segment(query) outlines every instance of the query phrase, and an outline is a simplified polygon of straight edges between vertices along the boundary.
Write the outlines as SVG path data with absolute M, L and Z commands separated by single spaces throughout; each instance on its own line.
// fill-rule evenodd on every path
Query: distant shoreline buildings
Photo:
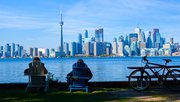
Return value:
M 60 49 L 48 48 L 45 49 L 33 47 L 28 49 L 29 50 L 25 50 L 24 47 L 18 44 L 12 43 L 11 46 L 8 42 L 5 46 L 0 46 L 0 57 L 3 58 L 21 58 L 32 57 L 36 56 L 48 58 L 68 57 L 85 56 L 83 57 L 94 56 L 146 56 L 144 55 L 151 56 L 180 56 L 180 47 L 179 43 L 174 43 L 173 37 L 172 39 L 171 37 L 169 42 L 166 42 L 166 39 L 161 36 L 159 28 L 155 28 L 151 31 L 150 31 L 146 34 L 138 27 L 134 29 L 134 32 L 127 34 L 129 35 L 124 36 L 120 35 L 118 38 L 114 38 L 112 42 L 110 42 L 104 41 L 104 30 L 103 28 L 97 29 L 95 30 L 94 37 L 89 37 L 88 34 L 88 30 L 85 30 L 84 35 L 80 34 L 79 34 L 77 38 L 78 42 L 70 42 L 72 43 L 63 42 L 63 48 L 61 48 L 62 44 L 59 48 Z M 61 52 L 65 53 L 63 54 L 65 55 L 61 56 Z

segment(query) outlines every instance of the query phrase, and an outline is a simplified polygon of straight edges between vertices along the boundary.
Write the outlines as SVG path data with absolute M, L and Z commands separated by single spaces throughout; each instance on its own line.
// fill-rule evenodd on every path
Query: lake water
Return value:
M 131 66 L 142 66 L 145 64 L 141 63 L 141 57 L 105 57 L 103 58 L 82 58 L 87 65 L 88 65 L 91 70 L 93 74 L 93 78 L 89 81 L 95 82 L 93 81 L 125 81 L 129 80 L 125 77 L 129 75 L 132 70 L 131 70 L 126 67 Z M 26 59 L 0 59 L 0 83 L 24 83 L 28 81 L 28 77 L 23 75 L 25 74 L 23 73 L 26 68 L 28 68 L 28 64 L 33 60 L 29 58 L 24 58 Z M 45 65 L 48 71 L 54 74 L 54 78 L 56 78 L 60 81 L 62 82 L 66 82 L 66 76 L 72 69 L 72 64 L 76 62 L 79 59 L 77 58 L 42 58 L 41 60 Z M 180 57 L 148 57 L 148 58 L 150 61 L 162 64 L 165 62 L 161 60 L 164 58 L 172 59 L 173 61 L 168 64 L 171 65 L 180 65 Z

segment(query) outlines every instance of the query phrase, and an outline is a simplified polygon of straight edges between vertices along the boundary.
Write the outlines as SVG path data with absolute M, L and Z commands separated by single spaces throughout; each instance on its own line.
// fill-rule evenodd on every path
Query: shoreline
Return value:
M 87 59 L 85 58 L 97 58 L 95 59 L 102 58 L 140 58 L 144 56 L 89 56 L 91 57 L 83 56 L 77 56 L 75 57 L 60 57 L 62 58 L 58 57 L 59 58 L 53 57 L 39 57 L 42 59 L 72 59 L 83 58 Z M 167 58 L 171 57 L 175 57 L 178 58 L 179 57 L 180 59 L 180 56 L 146 56 L 149 58 L 162 58 L 160 57 L 164 58 L 162 57 L 169 57 Z M 3 59 L 33 59 L 33 57 L 17 58 L 19 57 L 15 58 L 13 58 L 9 57 L 11 58 L 0 58 L 0 60 Z

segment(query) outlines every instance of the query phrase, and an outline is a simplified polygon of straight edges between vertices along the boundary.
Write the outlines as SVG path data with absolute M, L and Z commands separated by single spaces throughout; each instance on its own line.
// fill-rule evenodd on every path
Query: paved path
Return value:
M 167 89 L 165 88 L 158 87 L 154 88 L 149 88 L 148 90 L 140 92 L 135 91 L 132 89 L 127 89 L 114 91 L 110 91 L 107 93 L 112 94 L 113 98 L 132 98 L 132 102 L 142 101 L 149 102 L 180 102 L 180 92 L 174 92 Z

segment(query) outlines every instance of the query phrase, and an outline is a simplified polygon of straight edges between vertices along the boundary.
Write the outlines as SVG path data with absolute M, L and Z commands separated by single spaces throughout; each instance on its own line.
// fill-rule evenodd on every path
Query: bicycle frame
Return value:
M 160 86 L 161 85 L 165 86 L 171 90 L 180 91 L 180 70 L 174 69 L 170 69 L 172 68 L 176 68 L 180 67 L 180 66 L 168 66 L 167 64 L 173 60 L 169 59 L 163 59 L 165 62 L 165 64 L 160 64 L 149 62 L 149 60 L 145 58 L 147 57 L 145 56 L 142 61 L 144 62 L 145 66 L 143 67 L 129 67 L 130 69 L 134 69 L 136 70 L 132 71 L 128 77 L 128 81 L 130 86 L 135 90 L 137 91 L 141 91 L 146 90 L 150 85 L 152 77 L 153 78 L 158 78 L 157 82 Z M 146 70 L 146 69 L 151 70 L 148 72 L 153 72 L 149 74 Z
M 169 62 L 165 62 L 165 65 L 155 63 L 149 62 L 149 59 L 148 61 L 145 57 L 144 60 L 145 61 L 146 61 L 145 67 L 143 68 L 146 68 L 150 69 L 153 74 L 154 75 L 158 78 L 162 77 L 163 78 L 164 78 L 165 74 L 165 70 L 170 71 L 170 68 L 167 67 L 167 63 Z M 153 65 L 157 66 L 157 68 L 152 68 L 148 65 Z M 157 72 L 158 74 L 161 70 L 163 70 L 161 75 L 157 74 Z M 157 69 L 158 68 L 159 70 L 155 72 L 153 69 Z M 144 70 L 145 70 L 146 69 L 144 69 Z M 163 80 L 164 79 L 162 79 L 162 80 Z

